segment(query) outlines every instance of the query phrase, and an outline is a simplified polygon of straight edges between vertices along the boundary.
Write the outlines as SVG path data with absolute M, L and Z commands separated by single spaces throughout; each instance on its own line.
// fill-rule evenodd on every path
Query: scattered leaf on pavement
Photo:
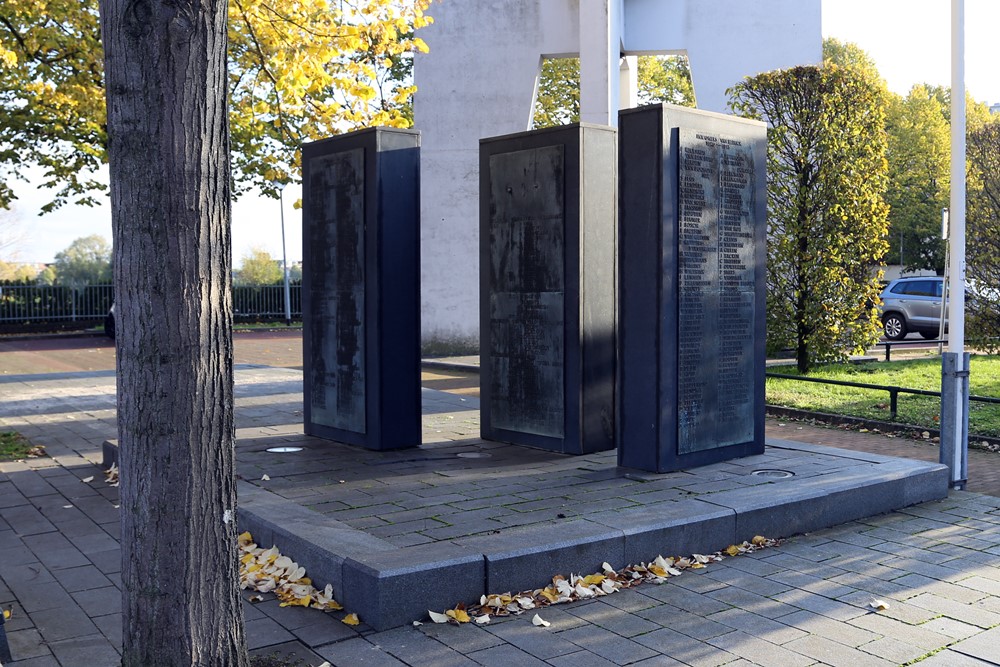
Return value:
M 537 614 L 532 618 L 532 623 L 534 626 L 545 627 L 550 627 L 551 623 L 543 619 Z
M 356 613 L 350 613 L 341 621 L 345 624 L 352 626 L 356 626 L 360 624 L 360 621 Z

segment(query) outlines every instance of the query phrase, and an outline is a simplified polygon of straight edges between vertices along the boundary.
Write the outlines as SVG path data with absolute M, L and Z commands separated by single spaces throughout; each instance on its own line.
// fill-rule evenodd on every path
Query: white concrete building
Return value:
M 635 59 L 628 56 L 687 53 L 700 109 L 726 112 L 726 90 L 748 74 L 821 61 L 821 0 L 448 0 L 431 6 L 435 24 L 420 32 L 431 51 L 415 60 L 415 127 L 422 132 L 421 210 L 422 336 L 424 344 L 438 344 L 451 349 L 478 348 L 479 290 L 478 152 L 480 139 L 530 129 L 539 72 L 544 57 L 580 57 L 582 121 L 616 126 L 618 108 L 635 106 Z

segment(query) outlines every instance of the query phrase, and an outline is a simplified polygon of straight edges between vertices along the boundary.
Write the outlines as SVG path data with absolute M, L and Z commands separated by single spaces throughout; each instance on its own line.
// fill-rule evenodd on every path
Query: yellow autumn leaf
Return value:
M 3 609 L 3 616 L 5 620 L 10 619 L 11 617 L 11 610 L 7 609 Z
M 541 590 L 539 594 L 550 602 L 556 602 L 559 598 L 559 594 L 554 590 L 550 587 Z
M 455 608 L 457 609 L 450 609 L 445 612 L 447 616 L 455 620 L 459 623 L 469 623 L 471 619 L 467 612 L 463 609 Z
M 345 624 L 352 626 L 356 626 L 360 624 L 360 621 L 356 613 L 350 613 L 341 621 Z
M 664 578 L 668 577 L 667 571 L 663 568 L 656 565 L 647 565 L 647 570 L 658 577 Z
M 603 582 L 606 577 L 600 574 L 591 574 L 584 578 L 583 581 L 584 585 L 588 586 L 595 585 L 599 585 Z
M 731 545 L 725 549 L 725 553 L 731 556 L 735 556 L 739 555 L 740 551 L 738 547 L 734 545 Z
M 759 546 L 763 545 L 767 542 L 767 538 L 758 535 L 753 537 L 751 541 L 753 545 Z

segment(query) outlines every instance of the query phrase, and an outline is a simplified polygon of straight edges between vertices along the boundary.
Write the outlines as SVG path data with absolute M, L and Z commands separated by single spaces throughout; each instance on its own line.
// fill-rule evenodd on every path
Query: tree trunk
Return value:
M 238 586 L 235 513 L 229 158 L 226 55 L 226 2 L 222 0 L 100 0 L 100 15 L 105 57 L 116 296 L 123 614 L 123 665 L 223 665 L 240 667 L 248 664 Z

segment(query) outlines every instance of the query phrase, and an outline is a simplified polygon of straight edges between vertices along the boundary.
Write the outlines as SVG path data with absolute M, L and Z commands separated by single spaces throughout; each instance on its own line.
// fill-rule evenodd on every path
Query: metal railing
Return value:
M 890 401 L 890 421 L 896 421 L 898 411 L 898 397 L 900 393 L 934 397 L 940 398 L 941 392 L 924 390 L 894 386 L 880 385 L 829 379 L 790 375 L 778 373 L 766 372 L 765 377 L 770 378 L 808 382 L 872 390 L 885 391 L 889 393 Z M 969 400 L 973 402 L 979 402 L 991 404 L 1000 404 L 1000 398 L 970 395 Z
M 76 287 L 53 285 L 0 284 L 0 322 L 22 324 L 29 324 L 43 322 L 58 322 L 103 320 L 113 302 L 113 290 L 110 284 L 87 285 Z
M 102 322 L 114 301 L 114 293 L 112 284 L 87 285 L 75 288 L 68 286 L 9 284 L 0 283 L 0 324 L 15 326 L 73 322 Z M 237 320 L 252 320 L 272 318 L 285 319 L 284 284 L 260 286 L 233 285 L 233 299 L 234 315 Z M 291 312 L 293 319 L 301 319 L 301 286 L 293 283 L 290 287 Z
M 274 285 L 259 286 L 239 285 L 233 285 L 233 300 L 234 316 L 236 320 L 270 318 L 285 319 L 285 302 L 284 283 Z M 293 319 L 301 319 L 302 315 L 301 302 L 301 284 L 290 284 L 289 289 L 291 306 L 290 310 Z

